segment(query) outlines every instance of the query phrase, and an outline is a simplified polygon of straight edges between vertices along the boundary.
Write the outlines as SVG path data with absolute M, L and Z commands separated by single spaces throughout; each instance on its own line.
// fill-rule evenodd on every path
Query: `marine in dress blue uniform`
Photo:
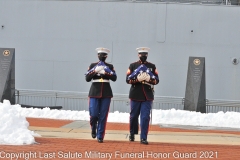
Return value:
M 109 81 L 111 80 L 115 82 L 117 78 L 113 65 L 105 62 L 107 56 L 110 51 L 109 49 L 100 47 L 96 49 L 96 50 L 98 54 L 99 62 L 93 63 L 90 64 L 88 71 L 92 69 L 94 69 L 88 74 L 87 74 L 85 78 L 87 82 L 93 81 L 92 82 L 88 95 L 89 99 L 89 110 L 90 116 L 91 134 L 92 138 L 96 138 L 97 137 L 98 142 L 102 144 L 105 135 L 105 131 L 108 114 L 110 105 L 111 99 L 113 96 L 112 90 Z M 113 72 L 105 72 L 104 67 L 105 66 L 97 66 L 97 64 L 101 61 Z
M 138 128 L 139 124 L 138 119 L 140 114 L 140 126 L 141 130 L 140 139 L 140 143 L 144 144 L 148 144 L 147 138 L 148 134 L 149 124 L 150 118 L 150 114 L 152 103 L 154 99 L 154 93 L 153 86 L 158 84 L 159 83 L 158 74 L 155 64 L 146 61 L 150 48 L 145 47 L 141 47 L 136 49 L 138 53 L 139 59 L 137 62 L 131 63 L 128 69 L 126 78 L 126 82 L 131 85 L 130 91 L 129 92 L 130 104 L 131 108 L 130 115 L 130 133 L 129 140 L 134 142 L 135 138 L 134 134 L 138 134 Z M 142 72 L 138 74 L 136 79 L 129 79 L 128 76 L 131 75 L 141 64 L 144 64 L 153 74 L 155 78 L 150 77 L 150 76 L 147 72 Z

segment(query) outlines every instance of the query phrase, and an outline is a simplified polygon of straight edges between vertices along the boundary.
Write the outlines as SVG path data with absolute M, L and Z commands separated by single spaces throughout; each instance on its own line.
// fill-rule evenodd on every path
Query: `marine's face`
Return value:
M 142 62 L 145 62 L 147 59 L 148 53 L 146 52 L 142 52 L 138 54 L 139 58 Z
M 147 58 L 148 54 L 147 52 L 142 52 L 138 54 L 139 58 L 143 56 L 146 56 Z
M 107 53 L 98 53 L 98 56 L 99 60 L 104 62 L 105 61 L 107 57 Z

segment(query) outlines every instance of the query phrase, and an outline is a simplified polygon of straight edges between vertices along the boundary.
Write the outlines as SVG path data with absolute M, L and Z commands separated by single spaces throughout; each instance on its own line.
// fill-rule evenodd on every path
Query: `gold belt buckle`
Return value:
M 101 77 L 100 82 L 103 82 L 103 78 L 102 79 Z

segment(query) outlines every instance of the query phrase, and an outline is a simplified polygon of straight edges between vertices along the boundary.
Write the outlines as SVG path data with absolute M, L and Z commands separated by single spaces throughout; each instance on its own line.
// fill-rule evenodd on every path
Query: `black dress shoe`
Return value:
M 96 138 L 96 132 L 92 132 L 91 134 L 92 138 Z
M 102 138 L 98 138 L 98 142 L 101 143 L 103 143 L 103 139 Z
M 141 139 L 141 142 L 139 143 L 143 144 L 148 145 L 148 141 L 145 139 Z
M 134 134 L 130 134 L 129 137 L 129 141 L 134 141 L 135 139 L 135 138 Z

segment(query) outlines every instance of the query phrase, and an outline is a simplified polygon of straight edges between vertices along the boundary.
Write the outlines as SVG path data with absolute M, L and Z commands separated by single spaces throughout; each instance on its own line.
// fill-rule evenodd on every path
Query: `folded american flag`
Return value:
M 100 61 L 100 62 L 86 73 L 85 72 L 85 76 L 89 74 L 90 72 L 94 71 L 97 66 L 104 66 L 105 73 L 106 72 L 110 74 L 115 75 L 117 74 L 111 70 L 110 70 L 108 66 L 106 66 L 104 62 Z
M 133 80 L 137 79 L 138 74 L 145 72 L 149 74 L 150 76 L 150 78 L 155 79 L 159 79 L 155 76 L 154 75 L 149 69 L 150 68 L 148 68 L 143 64 L 141 65 L 136 69 L 134 71 L 131 75 L 128 76 L 128 80 L 131 80 L 129 79 Z

